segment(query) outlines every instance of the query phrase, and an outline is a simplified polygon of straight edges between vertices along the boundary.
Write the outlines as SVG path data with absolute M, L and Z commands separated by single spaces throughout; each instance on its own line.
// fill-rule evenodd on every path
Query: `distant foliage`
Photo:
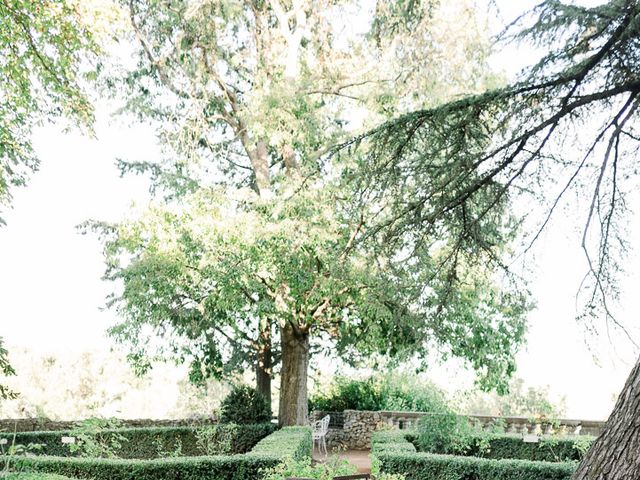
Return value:
M 448 410 L 446 397 L 443 391 L 431 383 L 420 380 L 417 376 L 399 373 L 393 373 L 382 376 L 374 376 L 361 380 L 344 377 L 336 377 L 328 391 L 324 393 L 318 393 L 310 398 L 310 410 L 337 411 L 343 411 L 348 409 L 377 411 L 382 410 L 433 412 L 442 412 Z
M 272 415 L 270 402 L 260 393 L 254 388 L 245 385 L 235 386 L 221 404 L 221 412 L 220 421 L 223 423 L 248 424 L 253 424 L 270 422 Z
M 471 415 L 475 414 L 499 416 L 516 416 L 540 419 L 556 419 L 564 416 L 566 409 L 563 398 L 556 402 L 551 399 L 548 387 L 529 387 L 525 388 L 523 379 L 515 378 L 509 382 L 508 394 L 502 395 L 495 393 L 487 393 L 476 390 L 464 393 L 458 401 L 460 411 Z

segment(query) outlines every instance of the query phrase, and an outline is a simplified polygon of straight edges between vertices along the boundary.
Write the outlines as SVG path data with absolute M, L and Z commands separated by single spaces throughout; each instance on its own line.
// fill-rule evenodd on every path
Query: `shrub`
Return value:
M 134 459 L 148 459 L 166 456 L 197 456 L 207 454 L 207 450 L 198 444 L 198 430 L 190 427 L 149 427 L 117 429 L 117 433 L 126 439 L 121 449 L 114 451 L 115 455 L 121 458 Z M 252 425 L 237 425 L 229 424 L 213 426 L 209 436 L 209 443 L 224 439 L 228 446 L 227 453 L 244 453 L 248 451 L 260 440 L 276 430 L 277 426 L 270 423 Z M 62 444 L 61 440 L 62 436 L 69 436 L 73 432 L 56 431 L 54 432 L 22 432 L 16 434 L 16 443 L 25 445 L 34 444 L 43 445 L 39 453 L 44 455 L 65 456 L 73 455 L 68 445 Z M 5 434 L 0 436 L 12 441 L 13 434 Z
M 118 429 L 121 425 L 120 421 L 114 418 L 90 418 L 76 423 L 75 428 L 68 433 L 75 438 L 75 443 L 69 444 L 69 451 L 80 456 L 89 457 L 116 458 L 117 452 L 122 450 L 122 445 L 128 441 L 121 433 Z
M 576 463 L 562 463 L 540 462 L 521 460 L 500 460 L 425 453 L 378 453 L 376 459 L 380 472 L 405 475 L 407 480 L 552 480 L 569 480 L 576 467 Z
M 221 404 L 221 419 L 221 423 L 252 424 L 270 422 L 272 415 L 270 402 L 260 393 L 254 388 L 244 385 L 234 387 Z
M 355 410 L 370 410 L 374 411 L 387 410 L 434 412 L 440 412 L 448 410 L 445 394 L 433 384 L 423 382 L 416 376 L 398 373 L 392 373 L 382 376 L 373 376 L 363 380 L 357 380 L 344 377 L 336 377 L 328 392 L 324 394 L 320 393 L 311 397 L 309 404 L 310 410 L 334 411 Z
M 419 420 L 417 427 L 417 443 L 421 451 L 432 453 L 445 453 L 465 454 L 471 451 L 481 452 L 488 447 L 485 441 L 486 437 L 483 431 L 472 424 L 467 417 L 460 416 L 451 411 L 444 412 L 446 413 L 426 415 Z
M 356 468 L 346 460 L 335 457 L 330 457 L 327 462 L 312 465 L 310 459 L 297 460 L 289 458 L 280 464 L 272 468 L 268 469 L 265 473 L 264 480 L 285 480 L 291 478 L 302 478 L 322 480 L 332 480 L 335 476 L 350 475 L 356 473 Z

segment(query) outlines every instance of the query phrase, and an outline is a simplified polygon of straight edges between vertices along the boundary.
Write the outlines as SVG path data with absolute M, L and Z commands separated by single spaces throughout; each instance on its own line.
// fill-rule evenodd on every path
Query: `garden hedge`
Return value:
M 14 461 L 15 468 L 22 471 L 60 474 L 66 476 L 86 479 L 101 480 L 253 480 L 259 479 L 261 469 L 278 465 L 279 459 L 275 457 L 261 456 L 233 455 L 227 456 L 193 457 L 176 457 L 148 460 L 122 459 L 102 459 L 71 457 L 51 457 L 47 456 L 31 457 L 20 457 Z
M 467 452 L 464 456 L 476 456 L 495 459 L 516 459 L 553 462 L 574 461 L 580 461 L 593 441 L 594 437 L 562 438 L 547 437 L 540 438 L 538 443 L 527 443 L 523 441 L 522 436 L 514 435 L 496 435 L 488 438 L 489 449 L 480 451 L 476 448 Z
M 15 470 L 29 472 L 52 473 L 82 479 L 105 480 L 258 480 L 262 478 L 263 470 L 279 464 L 284 458 L 289 456 L 299 459 L 305 456 L 310 456 L 312 445 L 310 427 L 288 427 L 277 431 L 260 441 L 249 453 L 225 456 L 173 457 L 148 460 L 126 459 L 111 459 L 40 456 L 16 457 L 12 460 Z
M 414 445 L 408 440 L 415 438 L 412 433 L 397 430 L 377 432 L 372 435 L 372 454 L 376 467 L 380 472 L 405 475 L 407 480 L 569 480 L 576 467 L 576 462 L 558 462 L 485 458 L 424 453 L 416 453 Z M 511 436 L 508 442 L 500 443 L 505 453 L 522 453 L 515 444 L 516 439 L 523 445 L 540 445 L 538 444 L 525 444 L 520 437 Z M 507 450 L 506 445 L 510 445 L 512 450 Z M 494 437 L 502 439 L 507 436 Z
M 537 461 L 560 462 L 581 460 L 587 450 L 596 438 L 589 436 L 563 437 L 540 437 L 539 441 L 535 443 L 524 442 L 521 435 L 513 434 L 486 434 L 469 440 L 470 448 L 463 452 L 456 452 L 455 455 L 470 456 L 495 459 L 516 459 Z M 417 451 L 428 451 L 420 445 L 419 436 L 412 432 L 405 435 L 406 439 L 417 447 Z M 452 453 L 436 451 L 430 453 Z
M 199 456 L 208 454 L 197 445 L 196 428 L 188 427 L 152 427 L 150 428 L 125 428 L 113 430 L 105 430 L 101 433 L 105 435 L 116 432 L 127 439 L 120 450 L 115 452 L 118 457 L 129 459 L 151 459 L 175 452 L 179 446 L 182 456 Z M 215 428 L 216 432 L 215 437 L 230 439 L 230 453 L 244 453 L 250 450 L 257 442 L 275 431 L 277 426 L 270 423 L 251 425 L 230 425 L 222 424 L 207 428 Z M 73 456 L 68 445 L 62 443 L 61 437 L 73 435 L 68 431 L 44 431 L 40 432 L 17 432 L 15 442 L 22 445 L 37 444 L 43 445 L 42 449 L 35 452 L 43 455 L 56 456 Z M 0 434 L 0 438 L 6 438 L 9 442 L 13 442 L 13 434 Z
M 3 480 L 73 480 L 66 477 L 60 475 L 43 473 L 8 473 L 4 474 L 0 473 L 0 477 Z
M 384 431 L 374 432 L 372 436 L 372 454 L 386 453 L 408 452 L 406 453 L 416 452 L 415 446 L 407 439 L 406 432 L 401 430 L 391 430 L 389 431 Z
M 260 440 L 255 446 L 247 455 L 251 456 L 268 455 L 277 455 L 281 458 L 290 457 L 299 460 L 306 457 L 311 458 L 313 445 L 311 431 L 311 427 L 298 426 L 300 427 L 285 427 Z
M 380 452 L 376 456 L 380 471 L 385 473 L 405 475 L 406 480 L 569 480 L 576 467 L 575 463 L 560 463 L 507 459 L 501 460 L 426 453 L 408 453 L 404 452 L 392 453 Z

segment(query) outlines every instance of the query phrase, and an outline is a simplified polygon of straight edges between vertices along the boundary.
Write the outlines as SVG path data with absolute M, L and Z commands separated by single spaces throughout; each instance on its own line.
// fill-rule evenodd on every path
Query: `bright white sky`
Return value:
M 146 181 L 140 178 L 119 178 L 114 159 L 121 157 L 133 160 L 153 158 L 158 149 L 152 130 L 142 125 L 123 125 L 110 119 L 111 105 L 99 104 L 97 113 L 96 138 L 92 139 L 75 134 L 63 134 L 57 126 L 41 127 L 34 132 L 35 145 L 43 166 L 26 188 L 16 190 L 12 210 L 6 213 L 7 226 L 0 229 L 0 332 L 10 346 L 23 346 L 38 351 L 65 351 L 110 348 L 111 342 L 104 334 L 106 328 L 116 320 L 114 312 L 100 310 L 110 286 L 100 280 L 104 267 L 99 243 L 94 236 L 81 236 L 74 226 L 88 219 L 114 220 L 123 216 L 133 202 L 144 204 L 148 198 Z M 538 306 L 531 314 L 527 345 L 518 356 L 518 374 L 529 385 L 549 385 L 554 394 L 566 396 L 569 417 L 605 419 L 612 407 L 614 395 L 620 391 L 638 353 L 618 338 L 585 344 L 584 330 L 575 322 L 575 293 L 586 267 L 579 246 L 579 239 L 561 218 L 554 223 L 537 245 L 537 267 L 532 287 Z M 635 324 L 640 300 L 636 294 L 639 278 L 634 275 L 622 279 L 621 319 L 630 326 Z M 454 387 L 451 378 L 469 379 L 461 374 L 454 363 L 434 368 L 432 376 L 445 387 Z M 526 62 L 526 55 L 514 50 L 497 57 L 494 64 L 509 72 Z M 531 2 L 512 2 L 505 0 L 503 14 L 508 19 Z M 640 240 L 640 223 L 637 215 L 629 218 L 631 235 Z M 628 272 L 640 271 L 638 252 L 633 252 L 628 262 Z

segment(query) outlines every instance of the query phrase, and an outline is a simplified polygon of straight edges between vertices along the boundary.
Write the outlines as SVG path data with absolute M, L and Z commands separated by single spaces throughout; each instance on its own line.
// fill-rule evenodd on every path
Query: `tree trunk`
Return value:
M 272 351 L 271 324 L 270 320 L 260 321 L 260 329 L 258 339 L 258 348 L 256 354 L 256 389 L 271 402 Z
M 269 158 L 268 154 L 267 143 L 263 141 L 258 141 L 256 145 L 255 149 L 248 151 L 249 156 L 252 164 L 252 168 L 255 175 L 258 192 L 261 197 L 267 199 L 271 198 L 271 191 L 269 165 Z
M 288 323 L 281 330 L 281 347 L 282 353 L 281 384 L 279 404 L 279 422 L 280 426 L 297 425 L 304 425 L 308 424 L 307 380 L 309 360 L 309 331 L 302 331 Z
M 606 424 L 603 432 L 596 440 L 589 450 L 572 477 L 573 480 L 625 480 L 640 479 L 640 360 L 638 360 L 630 375 Z

